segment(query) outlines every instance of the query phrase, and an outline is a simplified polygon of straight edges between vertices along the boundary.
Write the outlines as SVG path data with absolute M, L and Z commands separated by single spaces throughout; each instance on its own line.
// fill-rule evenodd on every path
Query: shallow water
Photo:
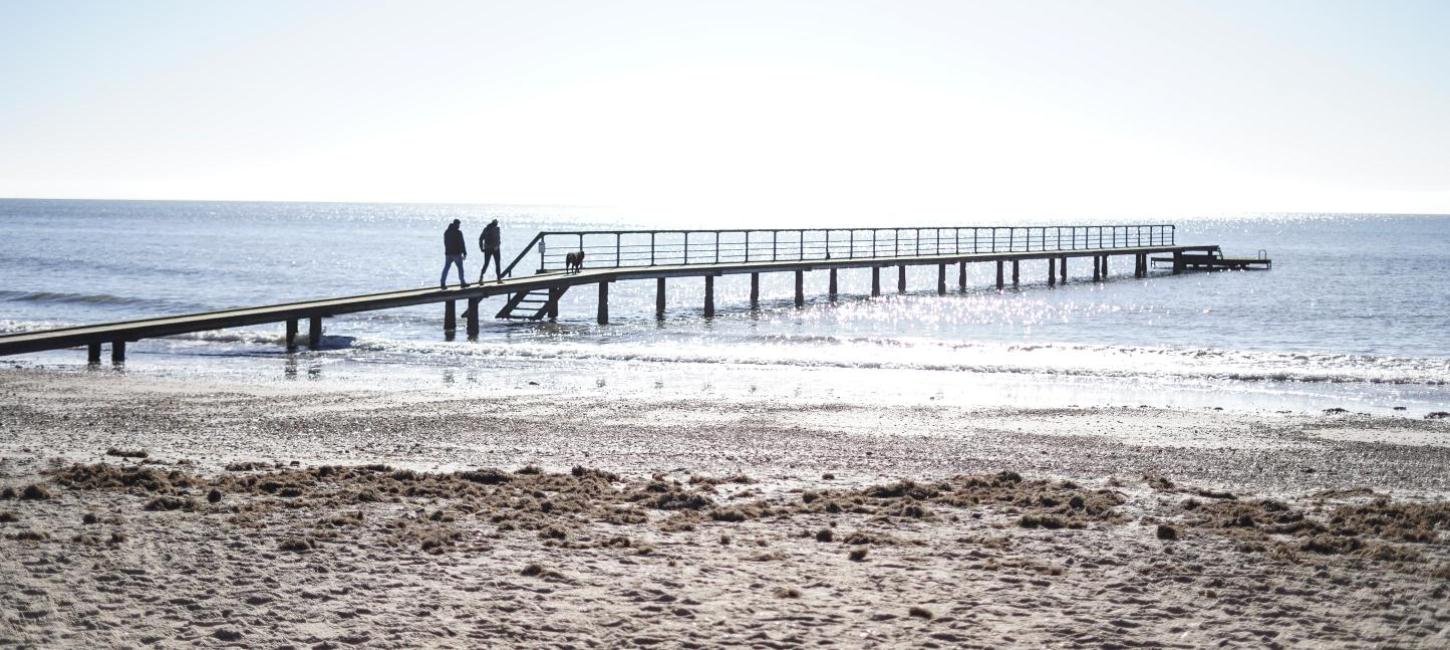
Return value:
M 970 268 L 968 292 L 935 296 L 935 268 L 911 268 L 908 295 L 869 299 L 869 271 L 849 270 L 840 273 L 841 301 L 825 301 L 826 273 L 807 274 L 807 308 L 794 309 L 789 274 L 762 276 L 762 311 L 748 311 L 746 275 L 717 280 L 717 318 L 700 317 L 700 278 L 671 280 L 667 321 L 655 322 L 653 281 L 620 282 L 611 290 L 611 326 L 594 325 L 594 292 L 580 287 L 566 295 L 556 325 L 485 321 L 478 341 L 443 341 L 437 305 L 329 319 L 323 351 L 287 356 L 280 348 L 281 324 L 139 342 L 129 349 L 128 372 L 216 372 L 279 380 L 299 376 L 408 386 L 470 374 L 486 378 L 478 389 L 562 375 L 623 390 L 721 391 L 830 399 L 1048 406 L 1147 403 L 1155 405 L 1307 409 L 1342 405 L 1360 410 L 1416 413 L 1450 406 L 1450 286 L 1449 217 L 1291 215 L 1179 222 L 1179 243 L 1221 244 L 1228 255 L 1252 255 L 1264 248 L 1276 260 L 1273 271 L 1131 278 L 1128 260 L 1116 260 L 1112 282 L 1092 284 L 1090 260 L 1074 260 L 1068 285 L 1047 289 L 1045 262 L 1024 263 L 1022 290 L 996 293 L 989 264 Z M 0 204 L 0 332 L 431 285 L 441 268 L 440 231 L 451 218 L 462 218 L 471 250 L 483 223 L 497 217 L 503 224 L 505 262 L 541 228 L 622 227 L 628 220 L 589 209 L 483 206 L 3 200 Z M 85 355 L 68 351 L 11 357 L 11 362 L 80 368 Z M 472 281 L 480 260 L 475 254 L 466 263 Z M 997 225 L 965 219 L 959 225 Z

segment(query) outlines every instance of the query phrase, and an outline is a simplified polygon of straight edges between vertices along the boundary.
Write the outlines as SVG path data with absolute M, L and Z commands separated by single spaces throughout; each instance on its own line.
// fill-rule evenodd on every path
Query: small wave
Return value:
M 415 359 L 459 356 L 498 359 L 709 364 L 819 368 L 912 370 L 993 374 L 1024 374 L 1066 377 L 1189 380 L 1247 382 L 1350 383 L 1439 386 L 1450 384 L 1450 364 L 1412 359 L 1381 359 L 1369 364 L 1326 364 L 1317 367 L 1277 362 L 1278 354 L 1248 355 L 1229 363 L 1207 354 L 1212 363 L 1182 363 L 1179 358 L 1146 363 L 1159 349 L 1112 348 L 1116 355 L 1103 355 L 1105 346 L 1068 346 L 1081 352 L 1073 355 L 1041 355 L 1042 347 L 1024 354 L 1019 346 L 981 345 L 979 349 L 945 354 L 939 349 L 923 349 L 895 357 L 886 357 L 868 347 L 855 354 L 844 354 L 840 347 L 747 346 L 598 344 L 459 344 L 365 338 L 353 340 L 353 351 L 394 355 Z M 1195 352 L 1182 350 L 1173 357 L 1198 358 Z M 1335 355 L 1310 355 L 1322 362 Z
M 19 334 L 73 326 L 74 323 L 50 320 L 41 321 L 21 320 L 0 320 L 0 335 Z
M 115 307 L 142 307 L 171 310 L 193 308 L 206 308 L 199 305 L 183 304 L 161 299 L 120 296 L 102 293 L 95 294 L 45 291 L 0 291 L 0 301 L 56 304 L 89 305 Z

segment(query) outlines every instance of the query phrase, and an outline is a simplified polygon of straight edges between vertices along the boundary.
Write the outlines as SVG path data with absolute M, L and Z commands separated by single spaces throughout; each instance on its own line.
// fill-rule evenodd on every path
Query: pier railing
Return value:
M 537 272 L 563 269 L 567 253 L 585 252 L 584 268 L 625 268 L 682 265 L 917 257 L 1003 253 L 1113 249 L 1175 245 L 1175 225 L 1167 224 L 1144 225 L 917 227 L 838 229 L 655 230 L 599 231 L 541 231 L 503 272 L 508 277 L 523 260 L 537 256 Z

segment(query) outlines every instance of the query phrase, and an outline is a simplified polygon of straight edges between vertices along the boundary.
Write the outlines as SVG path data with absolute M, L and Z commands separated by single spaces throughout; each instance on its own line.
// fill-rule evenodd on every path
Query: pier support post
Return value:
M 945 295 L 946 291 L 946 264 L 938 264 L 938 272 L 937 291 L 938 295 Z
M 664 320 L 666 311 L 666 277 L 657 278 L 656 297 L 656 320 Z
M 287 352 L 291 352 L 295 351 L 297 346 L 295 340 L 298 333 L 298 318 L 287 319 L 285 327 L 284 341 Z
M 314 350 L 320 347 L 320 343 L 323 331 L 322 316 L 318 315 L 309 316 L 309 348 Z
M 959 291 L 965 292 L 967 287 L 967 264 L 964 260 L 958 262 L 958 279 Z
M 1054 287 L 1056 284 L 1056 266 L 1057 258 L 1051 257 L 1047 257 L 1047 283 L 1049 287 Z
M 880 267 L 872 267 L 871 271 L 872 275 L 872 284 L 871 293 L 872 297 L 878 297 L 881 295 L 880 282 Z
M 1096 254 L 1093 258 L 1093 272 L 1092 281 L 1096 282 L 1100 281 L 1100 267 L 1102 256 Z
M 101 344 L 98 342 L 88 344 L 88 363 L 92 365 L 97 365 L 101 363 Z
M 996 260 L 996 287 L 999 291 L 1003 290 L 1005 285 L 1004 280 L 1004 264 L 1003 260 Z
M 1019 260 L 1014 259 L 1012 262 L 1012 284 L 1015 289 L 1019 286 Z
M 465 313 L 466 327 L 466 335 L 471 340 L 476 339 L 479 332 L 479 311 L 481 298 L 469 298 L 467 302 L 468 306 Z M 550 293 L 551 300 L 549 305 L 556 309 L 557 303 L 553 299 L 553 291 L 551 288 Z
M 127 341 L 119 339 L 112 341 L 111 347 L 111 360 L 113 364 L 124 364 L 125 361 Z
M 609 321 L 609 310 L 608 306 L 609 292 L 609 282 L 606 280 L 598 283 L 598 303 L 597 322 L 601 325 L 607 325 Z
M 759 273 L 750 273 L 750 306 L 751 310 L 759 310 Z
M 831 268 L 829 271 L 828 288 L 828 297 L 831 302 L 835 302 L 837 300 L 838 292 L 838 274 L 837 269 Z
M 705 318 L 713 318 L 715 314 L 714 293 L 714 276 L 710 275 L 706 275 L 704 279 L 705 285 L 703 314 Z
M 546 305 L 546 313 L 547 317 L 551 322 L 557 320 L 559 312 L 559 301 L 566 289 L 560 287 L 551 287 L 549 290 L 549 296 Z M 472 329 L 470 336 L 476 336 L 476 324 L 469 324 Z
M 1174 252 L 1172 260 L 1173 262 L 1173 268 L 1172 272 L 1174 275 L 1181 274 L 1184 270 L 1184 264 L 1181 252 Z
M 907 278 L 907 266 L 903 264 L 898 267 L 898 294 L 906 294 Z
M 444 318 L 443 327 L 446 337 L 451 339 L 456 329 L 456 301 L 452 300 L 447 300 L 444 304 Z
M 1060 275 L 1059 282 L 1064 285 L 1067 283 L 1068 277 L 1068 256 L 1062 256 L 1059 260 Z
M 803 281 L 804 271 L 797 269 L 794 273 L 794 285 L 795 291 L 794 302 L 796 307 L 800 308 L 804 306 L 804 302 Z
M 1102 280 L 1107 281 L 1109 273 L 1109 263 L 1110 255 L 1104 254 L 1102 257 L 1101 264 Z

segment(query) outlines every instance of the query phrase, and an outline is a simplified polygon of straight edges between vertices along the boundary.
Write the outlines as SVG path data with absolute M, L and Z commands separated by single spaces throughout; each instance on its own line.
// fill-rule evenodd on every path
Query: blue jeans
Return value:
M 445 265 L 442 273 L 440 277 L 440 287 L 446 287 L 446 280 L 450 266 L 456 265 L 460 285 L 466 286 L 463 273 L 463 255 L 446 255 Z

